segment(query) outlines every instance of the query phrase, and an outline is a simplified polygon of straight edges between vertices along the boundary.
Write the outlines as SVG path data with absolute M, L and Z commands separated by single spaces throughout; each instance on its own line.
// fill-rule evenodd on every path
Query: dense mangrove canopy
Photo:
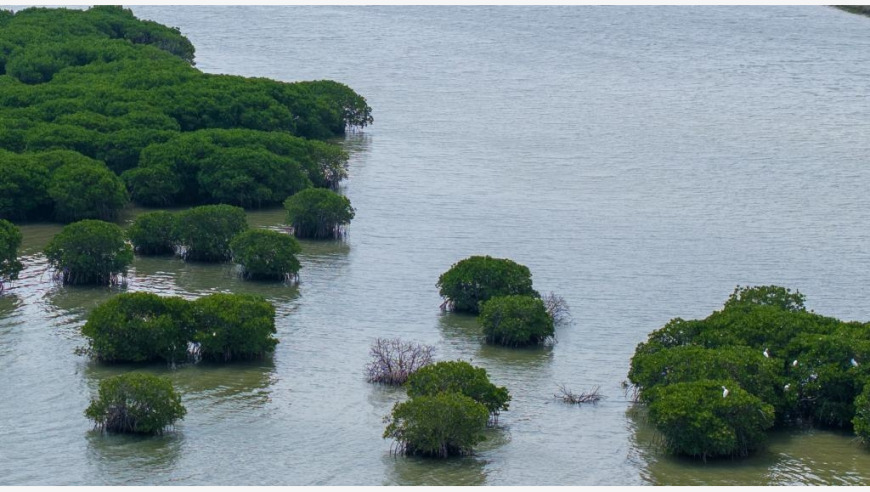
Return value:
M 743 456 L 763 445 L 767 428 L 799 425 L 852 430 L 865 440 L 870 439 L 870 323 L 841 321 L 805 310 L 803 294 L 776 286 L 736 288 L 722 309 L 701 320 L 675 319 L 650 334 L 648 340 L 638 346 L 632 359 L 629 379 L 639 390 L 639 399 L 649 404 L 650 422 L 663 433 L 666 447 L 674 453 L 700 457 Z
M 284 83 L 266 79 L 202 73 L 193 66 L 195 48 L 177 29 L 135 18 L 129 9 L 99 5 L 87 10 L 34 8 L 0 14 L 0 218 L 15 220 L 53 219 L 71 221 L 86 218 L 112 219 L 129 198 L 144 205 L 227 203 L 251 208 L 279 203 L 297 191 L 310 187 L 335 188 L 346 175 L 347 154 L 336 146 L 318 141 L 344 134 L 347 128 L 364 127 L 372 122 L 371 109 L 363 98 L 341 83 L 330 81 Z

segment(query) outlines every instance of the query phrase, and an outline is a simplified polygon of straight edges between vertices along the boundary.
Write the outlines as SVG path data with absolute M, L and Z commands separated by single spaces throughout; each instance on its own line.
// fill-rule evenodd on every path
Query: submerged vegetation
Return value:
M 194 46 L 176 29 L 135 18 L 129 9 L 98 5 L 87 10 L 34 8 L 0 14 L 0 118 L 0 218 L 15 220 L 43 220 L 114 219 L 130 198 L 141 205 L 154 206 L 226 203 L 250 208 L 281 203 L 296 192 L 312 187 L 335 189 L 346 176 L 347 154 L 337 146 L 320 141 L 344 134 L 348 128 L 362 128 L 373 122 L 366 100 L 341 83 L 326 80 L 286 83 L 266 79 L 202 73 L 193 66 Z
M 866 396 L 861 396 L 870 382 L 866 361 L 870 361 L 870 324 L 842 321 L 805 310 L 803 294 L 777 286 L 737 287 L 722 309 L 701 320 L 675 319 L 649 335 L 648 340 L 638 346 L 632 359 L 629 380 L 638 388 L 640 400 L 649 404 L 651 422 L 664 436 L 666 447 L 673 452 L 707 459 L 722 456 L 743 456 L 763 445 L 766 429 L 803 425 L 866 432 Z
M 163 297 L 149 293 L 121 293 L 94 309 L 82 329 L 82 334 L 88 339 L 89 345 L 85 352 L 98 361 L 107 362 L 133 362 L 162 361 L 170 363 L 203 360 L 223 362 L 261 358 L 273 351 L 278 341 L 272 336 L 276 333 L 274 306 L 258 296 L 235 294 L 213 294 L 191 301 L 176 297 Z
M 12 280 L 16 280 L 23 266 L 17 257 L 18 248 L 22 240 L 22 236 L 18 228 L 13 224 L 6 220 L 0 219 L 0 293 L 5 289 L 4 283 Z
M 108 285 L 120 284 L 126 275 L 127 269 L 133 259 L 132 247 L 126 243 L 123 232 L 117 225 L 97 220 L 83 220 L 68 225 L 48 243 L 44 251 L 50 266 L 55 272 L 55 276 L 65 284 L 76 285 L 85 284 Z
M 140 373 L 129 373 L 107 378 L 100 382 L 98 397 L 92 401 L 84 413 L 87 418 L 95 422 L 95 426 L 103 431 L 144 434 L 162 434 L 166 428 L 173 425 L 185 416 L 186 410 L 182 404 L 180 395 L 174 389 L 169 379 Z

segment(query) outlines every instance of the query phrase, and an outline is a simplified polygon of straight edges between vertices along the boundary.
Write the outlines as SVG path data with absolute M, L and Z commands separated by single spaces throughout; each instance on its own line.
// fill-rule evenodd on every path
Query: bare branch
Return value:
M 432 363 L 434 350 L 433 346 L 404 341 L 398 338 L 392 339 L 377 338 L 373 343 L 370 350 L 371 360 L 366 366 L 366 371 L 369 382 L 373 382 L 391 385 L 399 385 L 404 384 L 412 373 L 425 366 Z

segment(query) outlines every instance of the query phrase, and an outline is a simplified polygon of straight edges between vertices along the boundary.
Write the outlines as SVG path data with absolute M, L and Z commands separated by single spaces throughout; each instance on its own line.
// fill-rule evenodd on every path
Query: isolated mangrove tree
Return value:
M 488 343 L 515 347 L 541 343 L 554 336 L 554 324 L 553 319 L 549 314 L 543 301 L 539 298 L 526 295 L 495 296 L 481 303 L 481 310 L 478 319 L 483 328 L 485 339 Z
M 445 303 L 457 312 L 480 313 L 480 303 L 497 296 L 522 295 L 540 297 L 539 293 L 532 288 L 532 280 L 530 270 L 526 267 L 508 259 L 493 258 L 489 256 L 472 256 L 458 262 L 440 276 L 437 285 L 441 296 L 446 299 Z
M 248 229 L 246 214 L 242 208 L 229 205 L 207 205 L 193 208 L 177 213 L 173 235 L 179 246 L 178 251 L 182 258 L 189 261 L 216 262 L 229 261 L 232 257 L 230 242 L 237 235 Z
M 22 240 L 22 236 L 20 230 L 13 224 L 6 220 L 0 219 L 0 293 L 4 290 L 5 282 L 17 279 L 20 271 L 23 267 L 22 263 L 18 260 L 18 249 Z
M 312 188 L 301 191 L 293 195 L 284 202 L 284 206 L 288 213 L 288 223 L 293 227 L 294 235 L 299 238 L 318 239 L 338 239 L 342 237 L 346 226 L 353 219 L 355 212 L 347 198 L 327 189 L 316 189 Z
M 296 279 L 301 265 L 296 255 L 302 250 L 297 241 L 290 235 L 276 231 L 257 229 L 244 232 L 234 237 L 230 243 L 230 247 L 233 261 L 240 266 L 242 277 L 246 279 L 259 280 L 276 280 L 291 281 Z
M 102 431 L 143 434 L 160 434 L 186 415 L 186 408 L 182 405 L 180 396 L 174 389 L 169 379 L 142 373 L 129 373 L 103 379 L 99 385 L 98 396 L 90 404 L 84 413 L 86 417 L 94 422 L 96 427 Z
M 65 284 L 77 285 L 84 284 L 112 285 L 121 283 L 122 277 L 126 276 L 127 269 L 133 259 L 132 247 L 125 240 L 123 231 L 117 225 L 97 220 L 83 220 L 65 226 L 61 232 L 54 237 L 44 249 L 49 265 L 55 272 L 55 276 Z
M 155 211 L 139 215 L 127 230 L 127 236 L 134 248 L 135 252 L 141 255 L 160 255 L 173 253 L 177 242 L 175 237 L 176 229 L 176 215 L 167 211 Z

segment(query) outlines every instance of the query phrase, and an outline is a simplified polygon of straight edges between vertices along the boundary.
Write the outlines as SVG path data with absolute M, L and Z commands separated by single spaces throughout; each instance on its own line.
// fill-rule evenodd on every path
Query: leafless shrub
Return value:
M 621 382 L 622 389 L 623 387 L 625 398 L 633 403 L 638 403 L 640 400 L 640 389 L 637 385 L 629 383 L 626 379 Z
M 425 366 L 432 363 L 434 347 L 427 345 L 404 341 L 398 338 L 392 339 L 377 338 L 370 348 L 371 361 L 366 365 L 366 371 L 369 382 L 373 382 L 391 385 L 399 385 L 404 384 L 412 373 Z
M 582 392 L 578 394 L 573 392 L 564 385 L 559 385 L 559 393 L 554 395 L 555 398 L 562 399 L 564 402 L 572 404 L 592 403 L 594 404 L 605 398 L 604 396 L 599 393 L 600 386 L 596 386 L 587 392 Z
M 562 324 L 570 321 L 571 317 L 569 307 L 564 298 L 552 292 L 542 298 L 548 313 L 555 324 Z

